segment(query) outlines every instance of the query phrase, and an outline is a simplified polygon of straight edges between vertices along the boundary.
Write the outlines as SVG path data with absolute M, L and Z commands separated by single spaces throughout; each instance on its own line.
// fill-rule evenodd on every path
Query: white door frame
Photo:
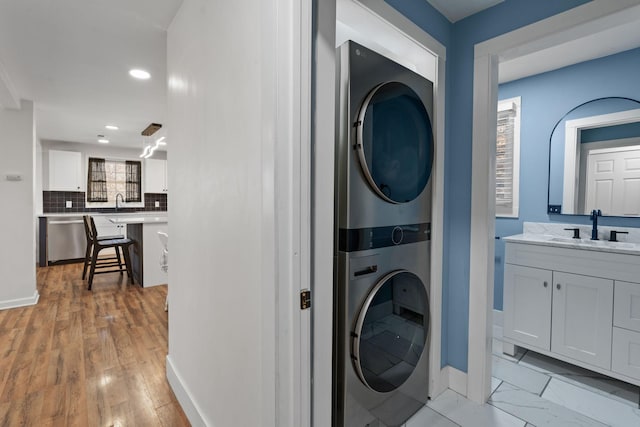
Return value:
M 621 0 L 614 2 L 607 0 L 595 0 L 581 6 L 475 45 L 474 55 L 472 161 L 470 267 L 467 396 L 470 400 L 480 403 L 486 402 L 490 394 L 494 267 L 495 187 L 495 132 L 499 62 L 506 61 L 589 35 L 597 33 L 618 23 L 628 23 L 629 15 L 624 9 L 637 6 L 638 0 Z

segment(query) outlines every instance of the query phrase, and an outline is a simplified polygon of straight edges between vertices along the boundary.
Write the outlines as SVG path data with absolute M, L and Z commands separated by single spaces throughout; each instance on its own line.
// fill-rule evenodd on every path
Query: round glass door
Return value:
M 429 327 L 429 317 L 428 300 L 425 288 L 422 282 L 416 275 L 405 270 L 397 270 L 386 275 L 375 285 L 365 301 L 357 319 L 352 340 L 352 352 L 355 369 L 360 379 L 368 388 L 381 393 L 391 392 L 399 387 L 409 378 L 416 367 L 425 348 Z
M 363 172 L 372 189 L 382 198 L 391 203 L 406 203 L 418 197 L 427 184 L 431 171 L 433 152 L 433 141 L 432 128 L 427 110 L 419 97 L 410 87 L 398 82 L 387 82 L 376 87 L 368 94 L 359 111 L 356 132 L 358 158 Z

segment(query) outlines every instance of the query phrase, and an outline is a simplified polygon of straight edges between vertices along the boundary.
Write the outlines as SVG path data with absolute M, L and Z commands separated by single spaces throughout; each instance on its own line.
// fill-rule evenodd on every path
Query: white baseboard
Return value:
M 467 374 L 457 369 L 450 366 L 446 366 L 443 370 L 447 371 L 448 380 L 450 389 L 464 396 L 467 396 Z
M 167 355 L 166 360 L 166 377 L 176 397 L 192 426 L 197 427 L 201 426 L 205 427 L 208 425 L 204 419 L 200 410 L 192 398 L 191 394 L 174 366 L 170 355 Z
M 494 309 L 493 312 L 493 324 L 497 326 L 501 326 L 502 327 L 504 325 L 503 320 L 503 311 Z
M 39 294 L 37 290 L 35 290 L 33 296 L 29 297 L 10 300 L 0 301 L 0 310 L 15 308 L 33 305 L 37 304 L 39 298 Z

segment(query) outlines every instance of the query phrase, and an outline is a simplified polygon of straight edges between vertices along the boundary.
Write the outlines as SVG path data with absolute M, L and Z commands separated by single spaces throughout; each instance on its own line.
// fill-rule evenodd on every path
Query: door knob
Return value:
M 558 283 L 556 286 L 559 291 L 561 289 L 561 285 Z
M 546 281 L 545 282 L 544 280 L 543 285 L 545 288 L 548 286 L 548 282 Z

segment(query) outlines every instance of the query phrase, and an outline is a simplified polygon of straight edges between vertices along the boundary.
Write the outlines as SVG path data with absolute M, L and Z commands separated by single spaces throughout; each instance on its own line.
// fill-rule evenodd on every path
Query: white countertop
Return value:
M 110 217 L 109 221 L 114 224 L 146 224 L 155 223 L 153 224 L 162 223 L 168 223 L 168 216 L 152 216 L 132 215 L 131 212 L 128 216 L 124 216 Z
M 632 255 L 640 255 L 640 244 L 628 242 L 610 242 L 606 240 L 574 239 L 570 237 L 566 237 L 549 234 L 536 234 L 527 233 L 504 237 L 503 240 L 507 242 L 530 244 L 546 246 L 561 247 L 573 249 L 618 253 Z
M 86 212 L 64 213 L 47 213 L 35 215 L 38 217 L 81 217 L 85 215 L 98 216 L 121 217 L 145 217 L 149 216 L 158 217 L 167 217 L 167 211 L 140 211 L 138 212 Z

